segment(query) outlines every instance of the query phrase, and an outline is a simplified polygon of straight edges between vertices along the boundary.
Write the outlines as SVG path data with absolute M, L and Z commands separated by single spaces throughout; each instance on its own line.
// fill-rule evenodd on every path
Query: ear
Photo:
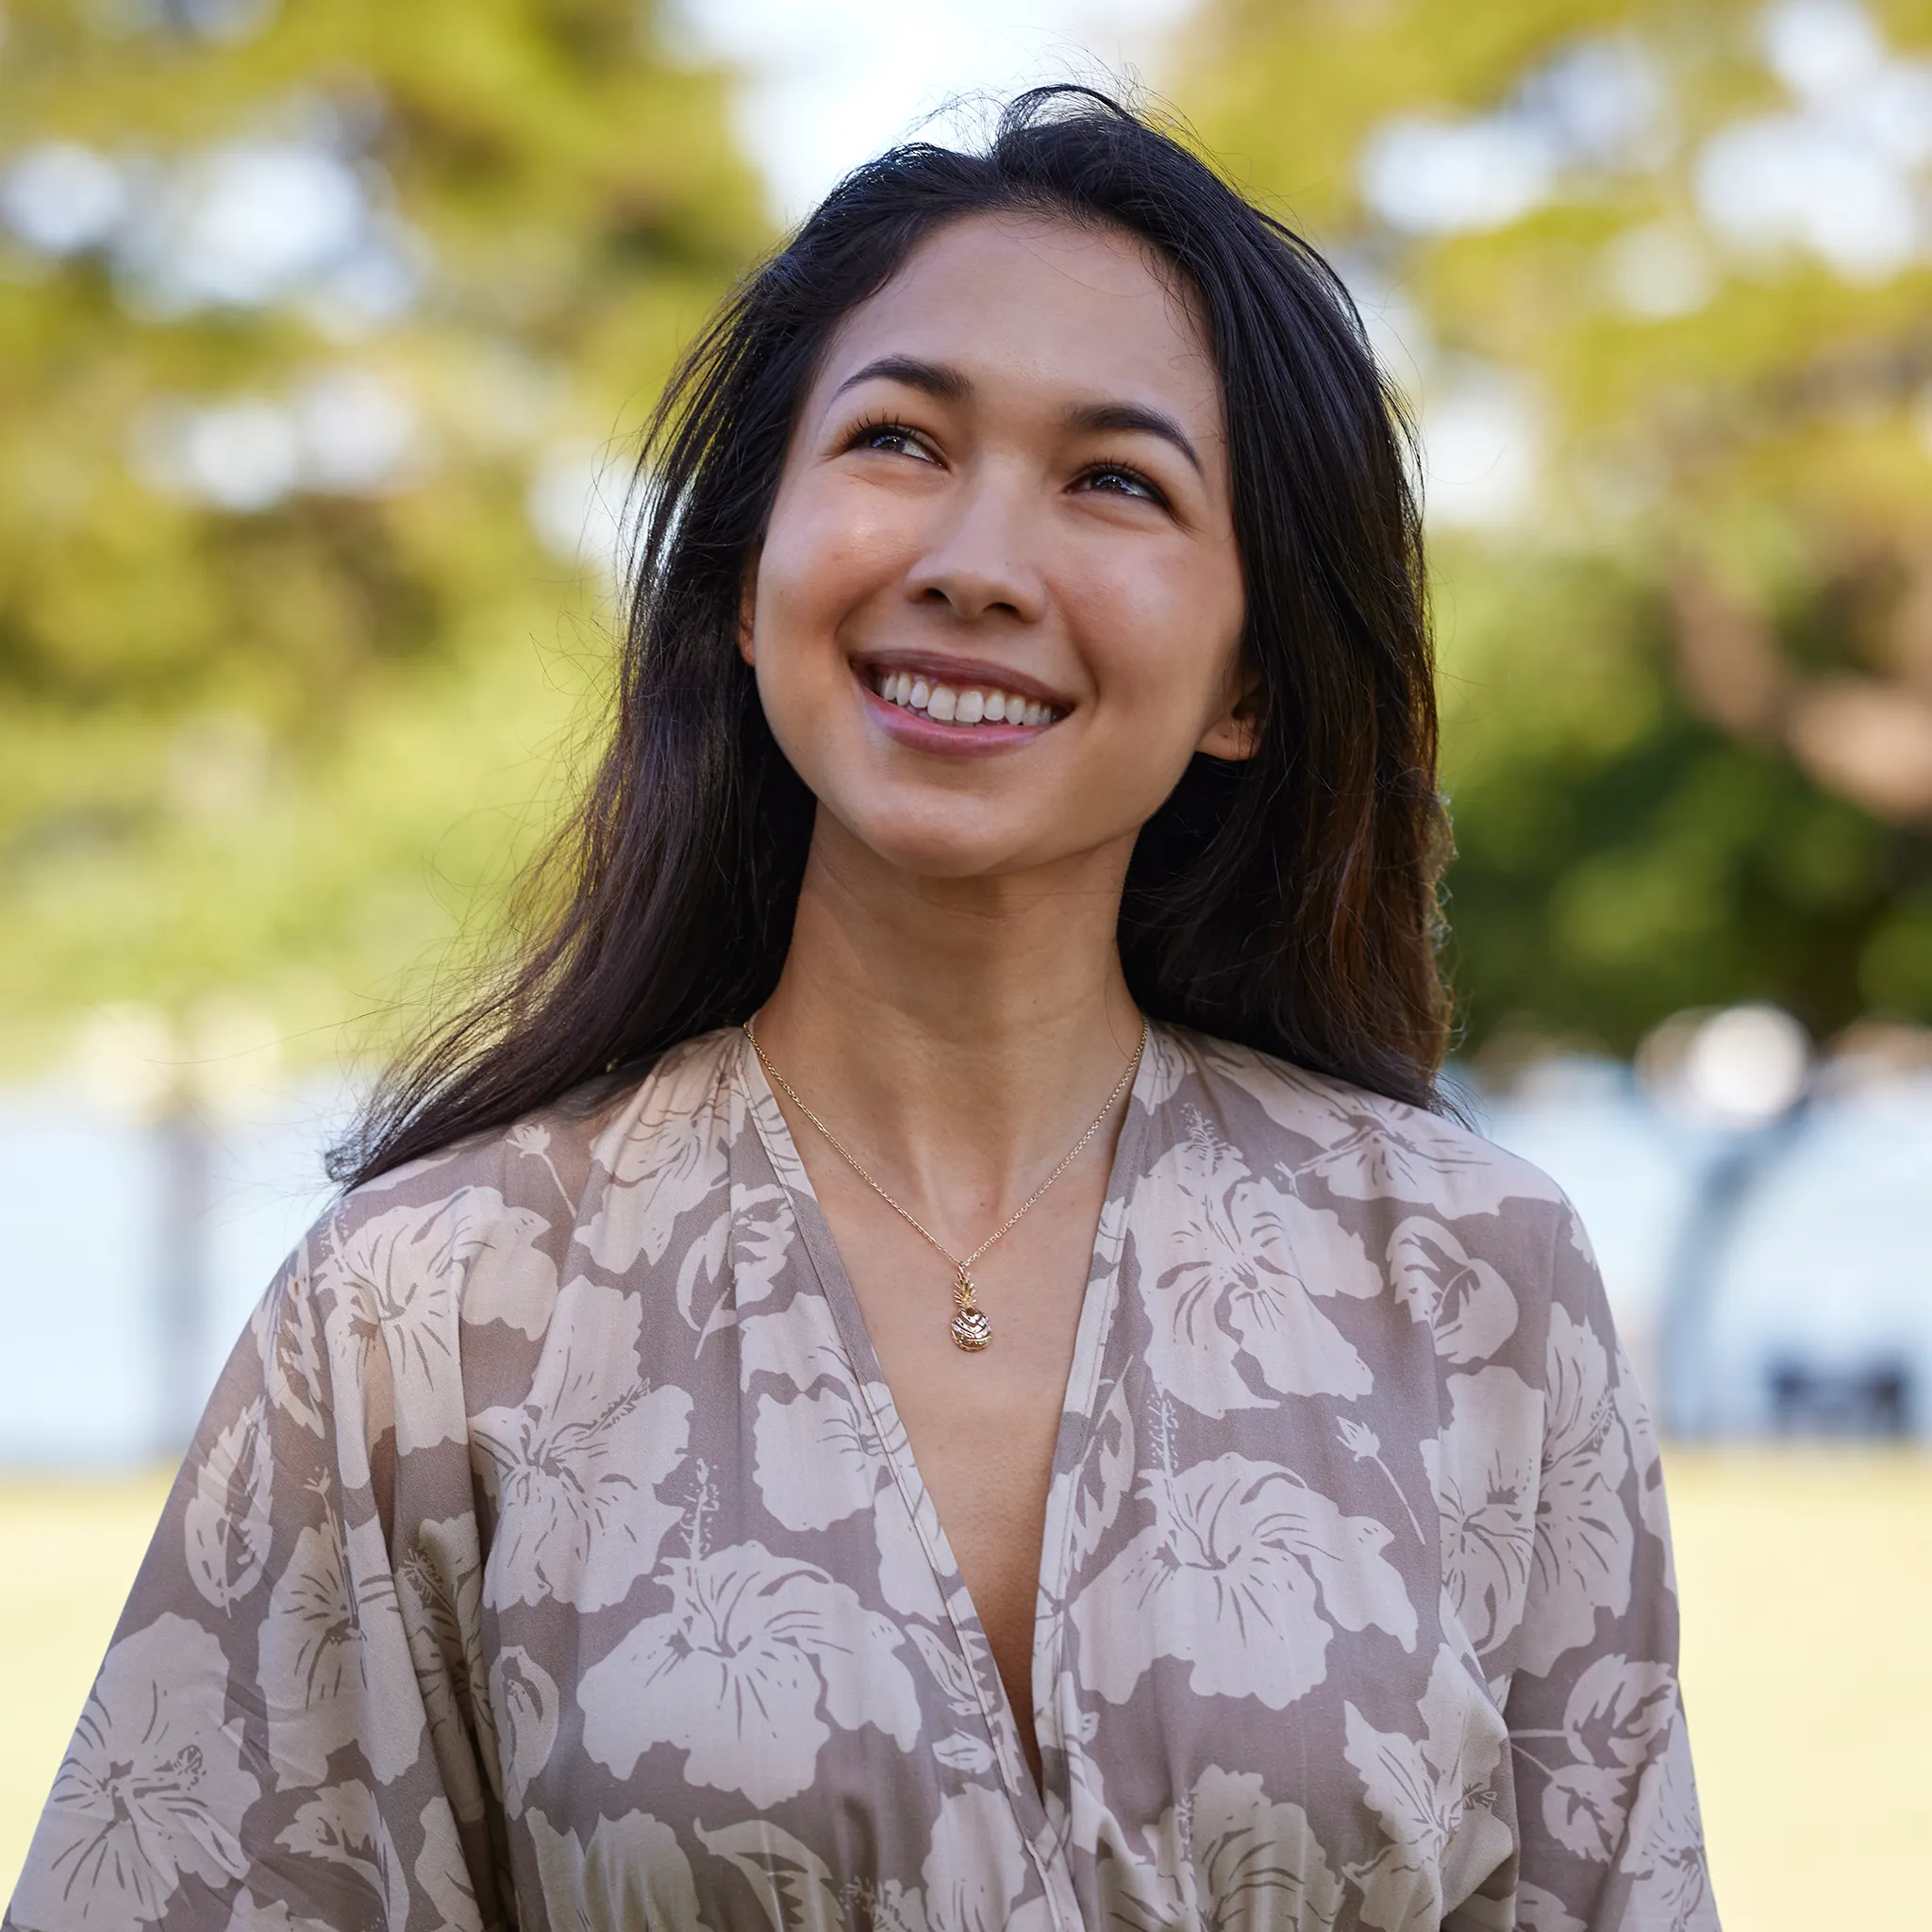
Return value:
M 1210 723 L 1196 745 L 1197 752 L 1232 762 L 1253 758 L 1259 743 L 1259 677 L 1243 655 L 1238 666 L 1236 693 L 1225 710 Z
M 738 619 L 737 642 L 740 655 L 746 664 L 755 668 L 754 627 L 758 555 L 755 552 L 747 563 L 741 577 Z

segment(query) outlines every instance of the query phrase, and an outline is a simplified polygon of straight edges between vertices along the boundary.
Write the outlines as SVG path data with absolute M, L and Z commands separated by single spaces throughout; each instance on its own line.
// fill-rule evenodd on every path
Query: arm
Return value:
M 1522 1841 L 1517 1910 L 1525 1932 L 1718 1932 L 1677 1676 L 1677 1600 L 1656 1441 L 1641 1394 L 1618 1346 L 1595 1263 L 1573 1212 L 1557 1230 L 1553 1301 L 1544 1364 L 1544 1441 L 1531 1573 L 1507 1706 Z
M 380 1218 L 352 1201 L 317 1229 L 275 1279 L 226 1367 L 175 1487 L 43 1813 L 4 1924 L 11 1932 L 158 1926 L 224 1932 L 442 1926 L 471 1932 L 500 1924 L 490 1848 L 494 1753 L 475 1613 L 481 1560 L 468 1482 L 459 1379 L 412 1390 L 409 1350 L 456 1344 L 455 1315 L 425 1303 L 420 1322 L 397 1324 L 353 1253 Z M 412 1405 L 402 1434 L 426 1443 L 421 1454 L 399 1455 L 392 1432 L 399 1391 Z

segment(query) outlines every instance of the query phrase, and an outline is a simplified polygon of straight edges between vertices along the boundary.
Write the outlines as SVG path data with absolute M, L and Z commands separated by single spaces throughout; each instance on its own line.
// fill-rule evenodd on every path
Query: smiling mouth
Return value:
M 869 673 L 869 685 L 882 699 L 931 721 L 959 727 L 997 725 L 1041 728 L 1058 721 L 1065 713 L 1052 706 L 984 683 L 956 686 L 908 671 L 881 670 Z

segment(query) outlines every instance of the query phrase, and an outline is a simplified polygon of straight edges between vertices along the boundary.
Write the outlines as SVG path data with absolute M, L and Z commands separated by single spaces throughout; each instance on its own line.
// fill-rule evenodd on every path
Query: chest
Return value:
M 1097 1159 L 1073 1173 L 971 1268 L 978 1306 L 992 1327 L 992 1341 L 979 1353 L 962 1351 L 951 1338 L 955 1276 L 948 1261 L 852 1176 L 814 1167 L 812 1178 L 922 1482 L 944 1531 L 1014 1714 L 1024 1750 L 1037 1778 L 1040 1767 L 1033 1718 L 1034 1624 L 1049 1491 L 1104 1193 L 1105 1164 Z
M 1024 1930 L 1190 1923 L 1207 1899 L 1225 1924 L 1331 1928 L 1357 1887 L 1374 1890 L 1375 1924 L 1431 1923 L 1509 1856 L 1513 1806 L 1488 1660 L 1507 1641 L 1527 1586 L 1537 1416 L 1500 1399 L 1502 1366 L 1440 1395 L 1437 1340 L 1379 1263 L 1392 1238 L 1381 1208 L 1259 1183 L 1181 1121 L 1165 1154 L 1138 1119 L 1119 1156 L 1136 1178 L 1102 1205 L 1097 1176 L 1013 1231 L 974 1270 L 993 1341 L 977 1357 L 952 1346 L 949 1265 L 889 1213 L 799 1163 L 774 1108 L 702 1188 L 658 1189 L 630 1241 L 592 1224 L 593 1281 L 568 1280 L 530 1379 L 473 1424 L 492 1511 L 477 1682 L 487 1680 L 519 1891 L 543 1895 L 553 1923 L 956 1924 Z M 1451 1535 L 1460 1496 L 1481 1499 L 1480 1536 Z M 648 1900 L 611 1892 L 644 1874 Z
M 826 1227 L 750 1188 L 709 1246 L 670 1244 L 662 1292 L 645 1297 L 643 1332 L 607 1324 L 626 1347 L 584 1347 L 602 1296 L 572 1290 L 570 1357 L 541 1441 L 522 1430 L 530 1404 L 488 1420 L 497 1514 L 483 1599 L 491 1628 L 487 1676 L 520 1893 L 544 1895 L 554 1923 L 742 1924 L 756 1896 L 775 1928 L 802 1898 L 826 1922 L 1053 1928 L 1187 1923 L 1188 1899 L 1252 1868 L 1310 1909 L 1292 1919 L 1232 1910 L 1225 1922 L 1329 1926 L 1350 1870 L 1391 1892 L 1382 1923 L 1432 1922 L 1445 1869 L 1472 1883 L 1508 1853 L 1492 1786 L 1503 1736 L 1462 1628 L 1447 1624 L 1424 1457 L 1403 1429 L 1399 1376 L 1381 1402 L 1258 1401 L 1244 1379 L 1206 1375 L 1247 1276 L 1210 1303 L 1153 1226 L 1099 1241 L 1097 1286 L 1018 1299 L 1019 1269 L 984 1284 L 993 1345 L 969 1357 L 946 1341 L 946 1272 L 913 1252 L 851 1243 L 864 1289 L 844 1302 Z M 1337 1313 L 1367 1357 L 1412 1325 L 1364 1296 Z M 1282 1323 L 1258 1357 L 1273 1385 L 1306 1370 L 1307 1336 Z M 1341 1446 L 1341 1408 L 1377 1436 L 1376 1461 Z M 622 1456 L 592 1456 L 578 1440 L 616 1417 Z M 1399 1817 L 1371 1801 L 1393 1778 L 1416 1795 Z

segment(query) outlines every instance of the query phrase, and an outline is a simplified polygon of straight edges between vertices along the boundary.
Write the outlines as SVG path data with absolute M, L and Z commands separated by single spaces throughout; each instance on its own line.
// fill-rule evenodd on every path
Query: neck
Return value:
M 1130 845 L 1102 849 L 1047 868 L 994 878 L 933 881 L 890 867 L 820 813 L 781 983 L 756 1021 L 759 1043 L 807 1103 L 896 1195 L 913 1198 L 957 1234 L 979 1239 L 987 1214 L 1009 1212 L 1062 1157 L 1106 1101 L 1139 1041 L 1141 1024 L 1120 966 L 1115 929 Z

